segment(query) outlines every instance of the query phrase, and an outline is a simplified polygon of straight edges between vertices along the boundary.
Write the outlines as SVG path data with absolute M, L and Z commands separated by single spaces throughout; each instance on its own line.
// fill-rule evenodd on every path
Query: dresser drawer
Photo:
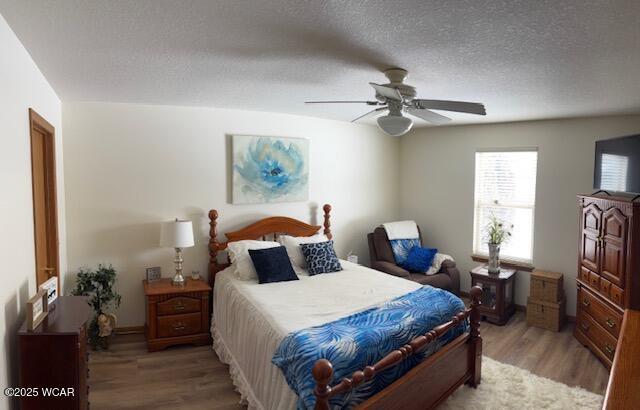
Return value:
M 157 303 L 157 315 L 162 316 L 167 315 L 171 315 L 191 313 L 200 312 L 201 308 L 201 300 L 193 298 L 185 297 L 174 297 L 165 301 Z
M 189 314 L 184 314 L 158 317 L 157 321 L 158 335 L 159 338 L 173 337 L 196 334 L 201 332 L 201 313 L 191 313 Z
M 617 340 L 599 325 L 587 314 L 583 311 L 578 313 L 577 324 L 579 331 L 583 333 L 608 359 L 612 361 L 614 357 Z
M 599 294 L 600 294 L 610 299 L 611 287 L 612 283 L 607 280 L 601 276 L 600 281 Z
M 590 272 L 588 269 L 583 266 L 581 266 L 580 269 L 580 278 L 584 283 L 589 284 L 589 280 Z
M 579 287 L 578 292 L 578 303 L 583 312 L 587 313 L 590 317 L 613 336 L 617 338 L 619 334 L 622 321 L 622 315 L 607 305 L 590 292 L 583 287 Z
M 589 284 L 592 288 L 597 290 L 600 289 L 600 276 L 597 274 L 593 272 L 589 272 Z
M 610 288 L 610 293 L 609 297 L 611 301 L 612 301 L 617 305 L 621 307 L 623 307 L 624 301 L 624 291 L 620 288 L 617 286 L 611 283 Z

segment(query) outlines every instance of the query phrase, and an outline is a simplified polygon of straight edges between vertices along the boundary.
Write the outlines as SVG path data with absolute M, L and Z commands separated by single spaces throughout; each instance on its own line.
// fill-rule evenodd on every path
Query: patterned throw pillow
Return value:
M 341 271 L 342 267 L 333 247 L 333 241 L 331 240 L 325 242 L 302 244 L 300 245 L 308 267 L 308 271 L 310 275 Z

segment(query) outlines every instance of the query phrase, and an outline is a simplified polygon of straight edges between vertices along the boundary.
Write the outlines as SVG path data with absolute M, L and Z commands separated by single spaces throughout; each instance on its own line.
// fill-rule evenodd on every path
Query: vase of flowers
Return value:
M 513 225 L 512 223 L 508 229 L 505 224 L 492 214 L 485 230 L 487 244 L 489 251 L 489 256 L 487 269 L 490 274 L 498 274 L 500 271 L 500 248 L 502 244 L 507 242 L 511 236 L 511 229 L 513 229 Z

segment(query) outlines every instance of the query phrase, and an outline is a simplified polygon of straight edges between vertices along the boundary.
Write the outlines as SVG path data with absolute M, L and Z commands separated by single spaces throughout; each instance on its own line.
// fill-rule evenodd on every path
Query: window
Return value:
M 532 263 L 533 238 L 537 161 L 537 149 L 524 149 L 515 151 L 503 151 L 477 152 L 475 160 L 475 194 L 474 237 L 473 251 L 475 255 L 488 256 L 488 249 L 485 236 L 485 229 L 492 215 L 507 224 L 513 224 L 511 231 L 512 235 L 507 243 L 501 246 L 500 257 L 507 260 L 528 263 Z
M 602 154 L 601 159 L 601 174 L 600 189 L 607 190 L 618 191 L 623 192 L 627 190 L 628 168 L 628 162 L 629 158 L 626 156 L 611 154 Z

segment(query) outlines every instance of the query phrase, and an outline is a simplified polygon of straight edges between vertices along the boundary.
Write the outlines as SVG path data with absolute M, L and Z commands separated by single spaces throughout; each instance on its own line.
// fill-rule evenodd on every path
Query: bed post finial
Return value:
M 333 373 L 332 363 L 325 359 L 321 359 L 316 361 L 312 369 L 312 375 L 316 382 L 316 386 L 314 390 L 314 394 L 316 398 L 315 410 L 329 410 L 329 397 L 332 389 L 329 386 Z
M 214 209 L 210 210 L 208 215 L 210 220 L 210 229 L 209 236 L 210 234 L 209 245 L 209 282 L 211 286 L 213 286 L 215 274 L 218 270 L 217 255 L 218 250 L 217 233 L 217 225 L 218 211 Z
M 472 387 L 476 387 L 480 384 L 481 374 L 482 346 L 482 339 L 479 332 L 480 322 L 480 314 L 479 307 L 481 303 L 480 299 L 482 294 L 482 288 L 478 286 L 475 286 L 471 288 L 469 293 L 471 298 L 471 311 L 469 319 L 470 325 L 470 336 L 469 340 L 470 348 L 469 352 L 472 372 L 472 376 L 467 383 Z
M 324 215 L 324 229 L 323 233 L 330 239 L 332 239 L 332 235 L 330 227 L 331 227 L 330 219 L 331 217 L 330 213 L 332 209 L 331 205 L 326 203 L 323 207 Z

